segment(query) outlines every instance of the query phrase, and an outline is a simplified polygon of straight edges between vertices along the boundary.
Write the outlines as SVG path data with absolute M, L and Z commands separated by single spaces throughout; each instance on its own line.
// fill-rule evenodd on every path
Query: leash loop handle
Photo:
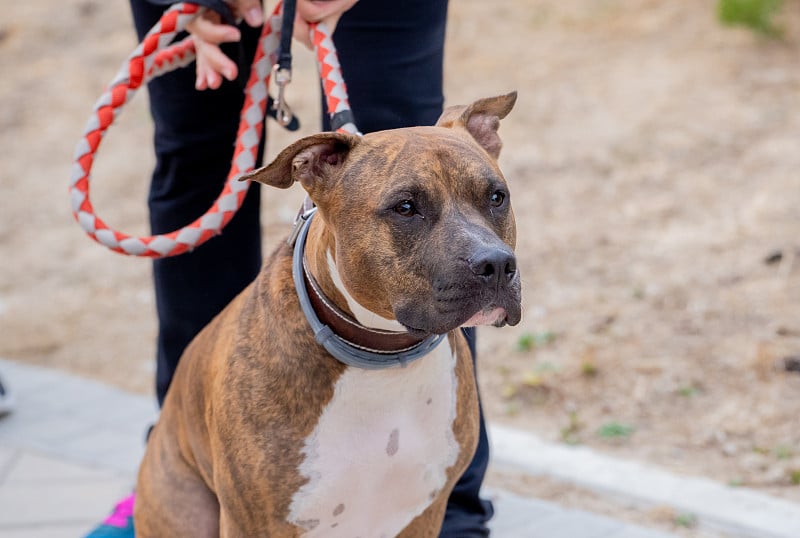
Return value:
M 115 230 L 96 214 L 90 200 L 91 168 L 103 136 L 126 104 L 140 87 L 151 79 L 178 68 L 187 66 L 195 59 L 194 44 L 190 36 L 174 44 L 174 39 L 199 12 L 199 6 L 191 3 L 178 3 L 170 7 L 123 64 L 118 73 L 97 101 L 85 128 L 83 136 L 76 146 L 71 171 L 69 193 L 73 217 L 91 239 L 120 254 L 154 258 L 170 257 L 191 251 L 220 233 L 243 203 L 249 183 L 238 181 L 239 176 L 254 169 L 269 97 L 268 88 L 272 66 L 277 63 L 277 52 L 282 19 L 282 4 L 278 4 L 264 25 L 245 92 L 245 97 L 230 171 L 221 193 L 206 213 L 184 227 L 169 233 L 138 237 Z M 312 40 L 315 44 L 322 82 L 331 114 L 350 108 L 330 33 L 324 24 L 312 25 Z M 355 125 L 351 123 L 339 130 L 357 133 Z

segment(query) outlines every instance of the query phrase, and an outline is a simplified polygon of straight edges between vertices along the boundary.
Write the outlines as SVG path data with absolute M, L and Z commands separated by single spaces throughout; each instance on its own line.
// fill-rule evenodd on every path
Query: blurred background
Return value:
M 488 421 L 526 430 L 549 442 L 573 445 L 734 486 L 746 486 L 800 504 L 800 62 L 800 0 L 452 0 L 450 8 L 445 79 L 448 106 L 517 89 L 518 104 L 499 129 L 505 144 L 500 161 L 511 187 L 518 228 L 518 251 L 523 278 L 524 318 L 519 327 L 482 330 L 479 334 L 479 379 Z M 92 0 L 39 1 L 7 5 L 0 33 L 0 357 L 68 372 L 141 394 L 153 394 L 155 317 L 148 260 L 120 256 L 90 241 L 72 219 L 67 193 L 72 153 L 98 96 L 136 44 L 127 2 Z M 146 92 L 140 92 L 106 136 L 93 169 L 92 197 L 96 212 L 114 228 L 146 236 L 146 190 L 153 161 Z M 493 471 L 492 480 L 514 491 L 691 534 L 692 515 L 652 509 L 638 512 L 578 487 Z M 319 94 L 313 57 L 298 46 L 289 100 L 304 125 L 299 133 L 287 133 L 271 122 L 268 145 L 271 156 L 294 139 L 318 131 Z M 263 221 L 267 249 L 283 239 L 304 194 L 299 190 L 263 192 Z

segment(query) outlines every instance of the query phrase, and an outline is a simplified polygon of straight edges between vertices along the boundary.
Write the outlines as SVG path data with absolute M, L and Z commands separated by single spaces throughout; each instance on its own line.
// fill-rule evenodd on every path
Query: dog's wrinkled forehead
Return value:
M 345 133 L 320 133 L 300 139 L 282 151 L 269 165 L 242 175 L 239 180 L 253 180 L 279 188 L 286 188 L 299 181 L 312 199 L 322 211 L 328 201 L 335 205 L 337 200 L 331 200 L 331 194 L 354 181 L 372 176 L 372 182 L 359 184 L 374 192 L 379 179 L 390 177 L 393 181 L 414 173 L 422 175 L 438 172 L 441 179 L 463 176 L 475 178 L 484 177 L 477 171 L 484 162 L 495 169 L 497 178 L 502 176 L 496 166 L 502 143 L 497 131 L 500 122 L 512 108 L 516 99 L 516 91 L 505 95 L 481 99 L 470 105 L 447 107 L 434 127 L 417 127 L 379 132 L 362 137 Z M 346 175 L 349 181 L 341 181 Z
M 447 183 L 447 188 L 456 191 L 472 188 L 483 188 L 487 182 L 505 182 L 495 160 L 465 132 L 435 127 L 415 127 L 379 132 L 365 135 L 363 143 L 351 153 L 348 169 L 345 173 L 345 183 L 364 181 L 377 188 L 374 179 L 378 177 L 391 178 L 391 182 L 386 182 L 381 185 L 382 190 L 394 190 L 403 186 L 423 188 L 435 177 Z

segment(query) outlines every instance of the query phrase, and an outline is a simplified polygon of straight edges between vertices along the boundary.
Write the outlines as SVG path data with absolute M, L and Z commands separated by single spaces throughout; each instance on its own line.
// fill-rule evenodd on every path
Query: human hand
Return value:
M 294 38 L 301 42 L 309 49 L 313 49 L 313 45 L 310 37 L 310 23 L 324 22 L 332 34 L 339 19 L 343 13 L 351 8 L 358 0 L 297 0 L 296 14 L 293 34 Z
M 221 51 L 220 43 L 240 41 L 241 37 L 239 29 L 234 26 L 222 24 L 221 16 L 213 10 L 203 9 L 200 14 L 187 25 L 187 30 L 192 36 L 194 42 L 196 55 L 196 79 L 195 86 L 197 90 L 218 89 L 222 83 L 222 77 L 228 80 L 234 80 L 238 75 L 238 66 Z M 233 0 L 228 3 L 235 16 L 243 18 L 247 24 L 254 28 L 263 24 L 264 18 L 261 5 L 258 0 Z

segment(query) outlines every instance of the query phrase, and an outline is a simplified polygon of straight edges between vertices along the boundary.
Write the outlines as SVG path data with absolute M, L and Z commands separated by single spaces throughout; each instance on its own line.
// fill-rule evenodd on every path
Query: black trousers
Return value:
M 334 37 L 356 124 L 362 132 L 435 123 L 443 108 L 443 54 L 448 0 L 407 0 L 399 4 L 390 0 L 361 0 L 341 18 Z M 154 79 L 148 85 L 151 112 L 155 125 L 154 145 L 156 158 L 148 200 L 152 233 L 165 233 L 186 225 L 204 213 L 219 195 L 229 171 L 244 96 L 243 91 L 260 31 L 242 24 L 242 42 L 224 45 L 223 50 L 240 65 L 238 81 L 224 82 L 221 88 L 199 92 L 194 89 L 194 64 Z M 154 260 L 153 267 L 158 323 L 156 390 L 161 405 L 182 352 L 194 336 L 257 275 L 262 259 L 259 214 L 260 186 L 252 185 L 241 208 L 220 235 L 191 252 L 176 257 Z M 442 536 L 464 538 L 489 535 L 484 523 L 492 516 L 492 504 L 479 498 L 479 492 L 490 454 L 482 414 L 478 452 L 450 497 Z M 140 39 L 156 23 L 165 7 L 142 0 L 130 0 L 135 24 Z M 475 357 L 475 330 L 465 330 Z M 328 128 L 327 114 L 323 114 L 323 127 Z

